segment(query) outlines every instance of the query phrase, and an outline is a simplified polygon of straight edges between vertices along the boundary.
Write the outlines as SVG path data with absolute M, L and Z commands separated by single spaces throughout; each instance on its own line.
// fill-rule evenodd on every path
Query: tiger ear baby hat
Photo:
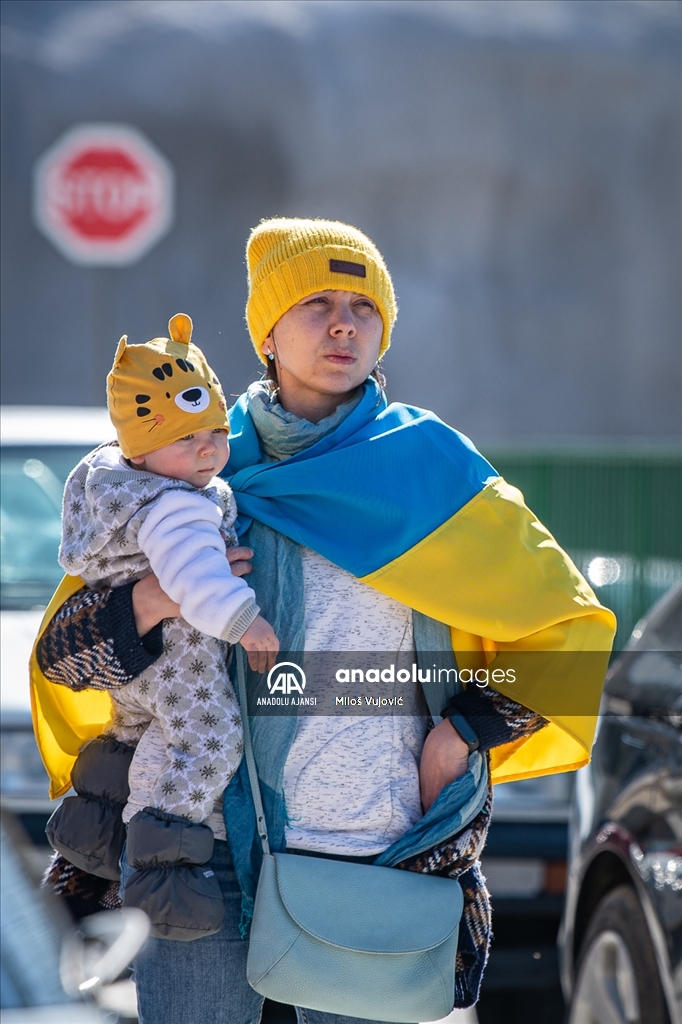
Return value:
M 119 342 L 112 368 L 107 378 L 107 394 L 109 414 L 116 430 L 123 455 L 127 458 L 148 454 L 201 429 L 229 428 L 226 401 L 220 384 L 201 351 L 191 340 L 193 327 L 191 317 L 179 312 L 168 321 L 169 338 L 155 338 L 145 344 L 128 345 L 126 335 Z

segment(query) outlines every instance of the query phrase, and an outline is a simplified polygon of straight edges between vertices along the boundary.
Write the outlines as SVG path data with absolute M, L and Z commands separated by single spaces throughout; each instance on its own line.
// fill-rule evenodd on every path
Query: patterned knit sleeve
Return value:
M 37 660 L 46 679 L 77 691 L 88 688 L 111 690 L 128 683 L 155 662 L 163 651 L 162 622 L 156 626 L 141 639 L 137 633 L 133 610 L 132 583 L 105 591 L 95 591 L 84 588 L 73 595 L 63 604 L 46 629 L 37 647 Z
M 548 724 L 547 720 L 526 707 L 497 692 L 491 687 L 479 688 L 470 684 L 466 689 L 455 695 L 443 711 L 444 716 L 448 710 L 459 712 L 466 718 L 478 736 L 482 752 L 514 741 L 520 738 L 529 736 L 543 728 Z

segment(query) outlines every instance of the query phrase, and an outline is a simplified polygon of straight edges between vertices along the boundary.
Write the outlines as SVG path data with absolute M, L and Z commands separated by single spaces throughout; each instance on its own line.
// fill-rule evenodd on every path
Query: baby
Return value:
M 166 594 L 179 605 L 182 617 L 163 621 L 163 654 L 137 678 L 110 691 L 114 712 L 104 734 L 81 751 L 71 778 L 79 796 L 64 802 L 47 829 L 54 847 L 79 867 L 106 877 L 116 876 L 125 831 L 122 824 L 110 848 L 93 861 L 93 852 L 107 844 L 100 819 L 87 825 L 88 802 L 123 805 L 122 820 L 129 823 L 128 860 L 139 869 L 125 888 L 124 903 L 141 906 L 150 914 L 157 935 L 186 939 L 209 933 L 222 913 L 209 915 L 214 925 L 202 925 L 199 896 L 191 896 L 197 921 L 178 923 L 178 914 L 157 921 L 148 895 L 159 883 L 148 877 L 154 865 L 172 866 L 167 851 L 156 848 L 170 842 L 169 828 L 181 831 L 185 867 L 189 846 L 204 843 L 198 865 L 209 859 L 214 835 L 225 838 L 220 798 L 239 765 L 244 747 L 240 712 L 227 671 L 228 646 L 241 640 L 251 652 L 276 652 L 279 645 L 271 626 L 260 616 L 254 593 L 243 579 L 232 575 L 225 548 L 238 543 L 234 529 L 237 508 L 230 487 L 218 475 L 229 460 L 228 423 L 223 391 L 200 350 L 191 343 L 191 318 L 179 313 L 169 321 L 169 337 L 130 347 L 122 337 L 108 380 L 108 405 L 119 439 L 88 454 L 71 473 L 65 487 L 60 563 L 68 574 L 80 574 L 91 588 L 116 587 L 154 572 Z

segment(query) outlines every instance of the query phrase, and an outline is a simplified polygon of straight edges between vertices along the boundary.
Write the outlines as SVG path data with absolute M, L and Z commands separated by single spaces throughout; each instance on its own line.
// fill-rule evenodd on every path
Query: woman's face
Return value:
M 367 297 L 351 291 L 327 290 L 307 296 L 288 310 L 279 320 L 262 346 L 263 355 L 274 354 L 278 376 L 280 401 L 286 410 L 315 422 L 329 414 L 366 379 L 377 362 L 384 325 L 375 303 Z

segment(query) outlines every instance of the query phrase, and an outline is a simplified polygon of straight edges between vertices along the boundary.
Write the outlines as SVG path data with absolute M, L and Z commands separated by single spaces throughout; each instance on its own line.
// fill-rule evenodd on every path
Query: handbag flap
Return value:
M 278 891 L 288 913 L 304 931 L 325 942 L 344 948 L 377 953 L 407 953 L 430 949 L 444 942 L 458 927 L 463 905 L 461 887 L 456 880 L 391 868 L 291 854 L 275 854 Z

